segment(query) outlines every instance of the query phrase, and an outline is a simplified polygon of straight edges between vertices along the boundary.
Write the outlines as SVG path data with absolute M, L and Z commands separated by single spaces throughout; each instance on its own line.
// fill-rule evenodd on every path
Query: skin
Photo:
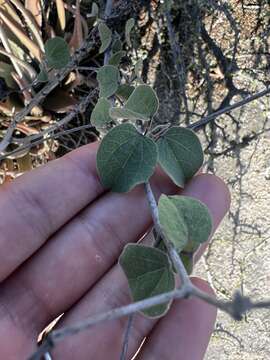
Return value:
M 115 194 L 105 191 L 100 184 L 96 170 L 96 158 L 97 144 L 90 144 L 31 172 L 0 188 L 0 257 L 0 340 L 1 358 L 8 360 L 26 359 L 35 349 L 37 336 L 52 320 L 64 313 L 57 327 L 69 325 L 87 316 L 129 303 L 131 301 L 126 278 L 116 261 L 126 243 L 138 241 L 151 225 L 151 216 L 142 186 L 138 186 L 128 194 Z M 179 360 L 201 360 L 206 350 L 216 317 L 216 309 L 197 299 L 175 301 L 165 318 L 152 320 L 137 314 L 134 319 L 129 345 L 129 357 L 135 353 L 145 337 L 148 336 L 138 356 L 140 360 L 162 359 Z M 127 318 L 122 319 L 100 324 L 95 327 L 62 341 L 51 352 L 53 359 L 119 359 Z M 213 233 L 229 208 L 230 196 L 227 187 L 218 177 L 200 174 L 191 180 L 182 193 L 198 198 L 207 205 L 213 218 Z M 150 181 L 157 198 L 161 193 L 174 194 L 178 191 L 165 174 L 158 170 Z M 212 293 L 211 288 L 204 280 L 193 278 L 193 282 L 204 291 Z

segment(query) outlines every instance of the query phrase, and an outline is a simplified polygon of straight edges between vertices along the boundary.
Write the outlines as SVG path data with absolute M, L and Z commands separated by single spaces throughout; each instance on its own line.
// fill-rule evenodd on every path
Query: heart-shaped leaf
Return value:
M 97 78 L 99 85 L 100 93 L 100 97 L 104 97 L 106 98 L 111 96 L 116 92 L 118 88 L 118 84 L 120 76 L 119 71 L 115 66 L 109 65 L 105 65 L 99 69 L 97 74 Z
M 101 45 L 99 51 L 99 53 L 102 53 L 107 50 L 111 43 L 112 37 L 112 32 L 108 26 L 104 23 L 103 22 L 99 24 L 98 29 L 101 41 Z
M 164 252 L 154 248 L 141 245 L 132 244 L 128 244 L 124 249 L 119 259 L 119 262 L 123 269 L 127 277 L 132 296 L 134 301 L 138 301 L 173 290 L 175 286 L 175 282 L 174 277 L 168 257 Z M 167 310 L 168 310 L 170 303 L 157 305 L 143 311 L 144 314 L 150 317 L 156 317 L 164 315 Z
M 157 96 L 154 90 L 149 86 L 144 84 L 138 86 L 129 97 L 124 107 L 120 108 L 112 108 L 110 113 L 113 118 L 121 118 L 133 120 L 141 119 L 142 120 L 149 120 L 156 113 L 158 109 L 159 103 Z
M 130 38 L 131 29 L 132 30 L 135 24 L 135 20 L 132 18 L 131 18 L 126 22 L 125 29 L 125 38 L 128 45 L 129 46 L 131 47 L 132 46 Z
M 166 237 L 169 241 L 173 243 L 179 253 L 187 244 L 188 240 L 188 228 L 183 216 L 182 211 L 178 209 L 173 200 L 165 195 L 162 195 L 159 200 L 158 206 L 159 216 L 159 220 L 163 231 Z
M 157 151 L 155 143 L 150 139 L 140 134 L 132 124 L 122 124 L 109 131 L 102 141 L 97 154 L 97 167 L 102 183 L 105 188 L 110 188 L 116 192 L 126 192 L 130 190 L 138 184 L 146 182 L 154 172 L 157 161 Z
M 49 67 L 57 69 L 60 69 L 66 66 L 70 60 L 70 55 L 68 45 L 64 39 L 56 36 L 56 37 L 49 39 L 45 44 L 45 54 L 47 63 Z
M 111 106 L 111 105 L 110 101 L 104 98 L 99 98 L 99 99 L 92 112 L 91 117 L 91 124 L 96 127 L 102 127 L 109 123 L 113 120 L 110 116 L 109 114 L 109 110 Z
M 159 162 L 162 167 L 176 184 L 181 187 L 184 187 L 186 181 L 190 179 L 199 169 L 202 165 L 203 161 L 203 151 L 199 139 L 193 131 L 189 129 L 177 127 L 171 127 L 157 142 L 158 148 Z

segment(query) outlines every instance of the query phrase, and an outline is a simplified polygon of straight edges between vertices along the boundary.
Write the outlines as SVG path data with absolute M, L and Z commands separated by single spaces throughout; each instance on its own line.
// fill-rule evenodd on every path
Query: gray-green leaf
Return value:
M 118 66 L 120 64 L 121 60 L 125 55 L 126 54 L 125 51 L 119 51 L 115 53 L 110 57 L 109 61 L 109 65 Z
M 99 13 L 99 9 L 98 5 L 94 2 L 92 4 L 91 14 L 89 15 L 93 17 L 98 17 Z
M 128 45 L 129 46 L 131 47 L 132 46 L 130 38 L 131 29 L 132 30 L 135 24 L 135 20 L 132 18 L 131 18 L 126 22 L 125 29 L 125 38 Z
M 154 248 L 141 245 L 132 244 L 128 244 L 125 248 L 119 259 L 119 262 L 123 269 L 127 277 L 132 296 L 134 301 L 138 301 L 173 290 L 175 286 L 175 282 L 174 277 L 168 257 L 164 252 Z M 162 316 L 168 310 L 170 303 L 157 305 L 143 311 L 144 314 L 150 317 L 155 317 Z
M 182 211 L 178 209 L 173 200 L 165 195 L 162 195 L 159 200 L 158 206 L 159 216 L 159 220 L 163 231 L 166 237 L 169 241 L 173 243 L 179 253 L 187 244 L 188 240 L 188 228 L 183 216 Z
M 156 144 L 150 139 L 140 134 L 132 124 L 122 124 L 112 129 L 103 139 L 100 145 L 97 155 L 97 169 L 104 187 L 109 188 L 116 192 L 126 192 L 130 190 L 138 184 L 146 182 L 154 172 L 157 161 L 157 153 Z
M 169 200 L 174 204 L 180 214 L 181 212 L 188 229 L 188 247 L 185 248 L 186 251 L 192 251 L 196 250 L 197 246 L 207 241 L 211 233 L 212 227 L 212 219 L 207 206 L 198 200 L 194 198 L 185 196 L 168 196 Z
M 139 119 L 144 120 L 149 120 L 156 113 L 158 109 L 159 103 L 157 96 L 154 90 L 149 86 L 144 84 L 138 86 L 129 97 L 124 107 L 120 108 L 112 108 L 110 113 L 113 118 L 121 118 L 133 120 Z
M 111 105 L 110 101 L 105 98 L 99 98 L 99 99 L 94 108 L 91 115 L 91 124 L 96 127 L 102 127 L 114 120 L 110 117 L 109 112 Z
M 115 53 L 121 51 L 123 47 L 121 40 L 118 37 L 112 44 L 112 52 Z
M 99 69 L 97 74 L 97 78 L 99 85 L 100 93 L 100 97 L 104 97 L 106 98 L 111 96 L 116 92 L 118 88 L 118 84 L 120 76 L 119 71 L 115 66 L 109 65 L 105 65 Z
M 48 79 L 48 74 L 45 68 L 41 66 L 40 65 L 40 70 L 39 74 L 38 74 L 36 79 L 37 83 L 47 82 L 49 78 Z
M 110 28 L 104 23 L 103 22 L 99 24 L 98 29 L 101 41 L 101 45 L 99 51 L 99 53 L 102 53 L 107 50 L 111 43 L 112 37 L 112 32 Z
M 45 55 L 48 66 L 52 68 L 59 69 L 60 69 L 66 66 L 70 60 L 70 55 L 68 45 L 64 39 L 56 36 L 56 37 L 49 39 L 45 44 Z
M 186 270 L 188 275 L 192 275 L 191 274 L 193 270 L 193 254 L 191 253 L 182 253 L 181 252 L 180 257 Z
M 120 84 L 118 88 L 116 94 L 118 96 L 124 101 L 127 101 L 130 96 L 134 90 L 135 89 L 134 86 L 127 84 Z
M 175 183 L 177 186 L 183 187 L 186 181 L 190 179 L 199 169 L 203 162 L 203 151 L 199 139 L 193 131 L 189 129 L 177 127 L 172 127 L 157 141 L 159 158 L 159 163 Z

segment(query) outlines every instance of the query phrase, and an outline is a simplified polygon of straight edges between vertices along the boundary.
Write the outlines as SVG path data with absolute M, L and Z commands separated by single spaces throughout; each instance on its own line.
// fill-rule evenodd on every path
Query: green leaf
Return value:
M 150 86 L 146 85 L 138 85 L 133 92 L 129 97 L 124 107 L 120 108 L 112 108 L 110 113 L 113 118 L 121 118 L 133 120 L 141 119 L 142 120 L 148 120 L 156 113 L 158 109 L 159 103 L 157 96 L 154 90 Z
M 195 251 L 199 245 L 207 241 L 211 233 L 212 229 L 212 219 L 207 206 L 198 200 L 194 198 L 185 196 L 169 196 L 168 198 L 182 215 L 188 229 L 188 245 L 185 249 L 185 251 Z
M 112 45 L 112 52 L 115 53 L 121 51 L 123 46 L 122 47 L 122 43 L 120 39 L 119 38 L 115 40 Z
M 119 66 L 118 65 L 120 64 L 121 60 L 125 55 L 126 54 L 125 51 L 120 51 L 115 53 L 110 57 L 109 61 L 109 65 Z
M 132 18 L 131 18 L 126 22 L 125 29 L 125 38 L 128 45 L 129 46 L 131 47 L 132 46 L 130 38 L 131 29 L 132 30 L 135 24 L 135 20 Z
M 173 200 L 165 195 L 162 195 L 159 200 L 158 206 L 159 216 L 159 220 L 163 231 L 167 239 L 174 244 L 175 248 L 179 252 L 187 245 L 188 239 L 188 228 L 183 216 L 182 211 L 178 209 Z
M 171 291 L 175 288 L 175 282 L 174 277 L 168 257 L 164 252 L 154 248 L 141 245 L 132 244 L 128 244 L 124 249 L 119 259 L 119 262 L 123 269 L 127 277 L 132 296 L 134 301 L 140 301 L 156 295 Z M 144 314 L 150 317 L 156 317 L 164 315 L 169 308 L 170 303 L 157 305 L 143 311 Z
M 104 97 L 106 98 L 111 96 L 117 91 L 118 87 L 119 78 L 120 78 L 119 70 L 115 67 L 111 65 L 105 65 L 99 69 L 97 75 L 97 79 L 99 84 L 100 92 L 100 97 Z
M 96 127 L 102 127 L 107 124 L 111 122 L 113 119 L 110 117 L 109 112 L 111 105 L 110 101 L 104 98 L 99 98 L 99 99 L 94 108 L 91 115 L 91 124 Z
M 46 70 L 47 69 L 44 69 L 41 65 L 40 67 L 40 71 L 36 79 L 36 80 L 38 83 L 41 82 L 47 82 L 49 78 L 48 79 L 48 74 Z
M 116 94 L 118 96 L 124 101 L 127 101 L 130 96 L 134 90 L 135 88 L 134 86 L 127 84 L 120 84 L 118 88 Z
M 186 181 L 190 179 L 199 169 L 202 165 L 203 161 L 203 151 L 199 139 L 193 131 L 189 129 L 177 127 L 172 127 L 157 141 L 159 158 L 159 162 L 162 167 L 172 179 L 176 185 L 183 187 Z
M 94 2 L 92 4 L 91 14 L 89 15 L 92 17 L 98 17 L 99 13 L 99 9 L 98 5 Z
M 109 188 L 116 192 L 126 192 L 130 190 L 138 184 L 146 182 L 154 172 L 157 161 L 157 151 L 155 143 L 150 139 L 138 133 L 138 132 L 134 126 L 130 124 L 122 124 L 114 128 L 103 138 L 97 154 L 97 169 L 104 187 Z
M 49 39 L 45 44 L 45 55 L 48 66 L 52 68 L 59 69 L 63 68 L 64 67 L 69 63 L 70 59 L 70 55 L 68 45 L 64 39 L 56 36 L 56 37 Z
M 112 32 L 108 26 L 104 23 L 103 22 L 99 24 L 98 29 L 101 41 L 101 45 L 99 51 L 99 53 L 102 53 L 107 50 L 108 47 L 110 46 L 112 38 Z
M 186 270 L 188 275 L 192 275 L 191 274 L 193 270 L 193 254 L 191 253 L 182 253 L 181 252 L 180 257 Z

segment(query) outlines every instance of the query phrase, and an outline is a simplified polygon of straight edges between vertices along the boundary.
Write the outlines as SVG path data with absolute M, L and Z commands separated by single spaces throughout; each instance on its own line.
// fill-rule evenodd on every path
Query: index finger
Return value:
M 0 247 L 1 251 L 0 274 L 0 282 L 4 279 L 37 250 L 48 238 L 77 213 L 104 191 L 99 181 L 96 169 L 96 158 L 97 142 L 80 148 L 48 164 L 23 175 L 12 182 L 0 187 Z

